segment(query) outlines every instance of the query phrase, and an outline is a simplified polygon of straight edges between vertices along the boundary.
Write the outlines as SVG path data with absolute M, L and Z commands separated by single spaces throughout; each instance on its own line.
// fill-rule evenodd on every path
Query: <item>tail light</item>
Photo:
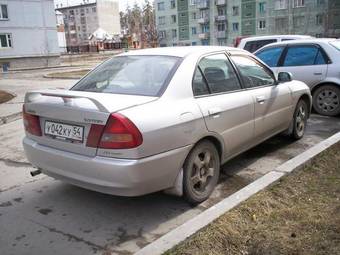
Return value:
M 29 133 L 36 136 L 42 136 L 42 133 L 40 123 L 39 116 L 34 115 L 30 114 L 25 111 L 25 106 L 23 106 L 23 119 L 25 130 Z
M 98 125 L 92 125 L 89 134 L 87 141 L 87 146 L 92 147 L 96 147 L 104 149 L 126 149 L 138 147 L 143 141 L 141 133 L 138 129 L 129 119 L 122 115 L 117 113 L 110 114 L 110 116 L 105 127 Z

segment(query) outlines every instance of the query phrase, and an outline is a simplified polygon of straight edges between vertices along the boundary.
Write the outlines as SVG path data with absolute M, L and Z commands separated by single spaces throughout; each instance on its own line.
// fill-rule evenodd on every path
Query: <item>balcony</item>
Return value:
M 202 17 L 197 20 L 198 23 L 201 24 L 205 24 L 209 22 L 209 16 L 205 16 L 207 17 Z
M 226 21 L 226 15 L 220 15 L 215 17 L 216 22 L 222 22 Z
M 198 38 L 204 40 L 205 39 L 209 39 L 209 33 L 199 33 L 198 36 Z
M 224 0 L 215 0 L 216 7 L 217 6 L 221 6 L 226 5 L 226 2 L 228 1 Z
M 217 31 L 216 34 L 216 38 L 220 39 L 228 37 L 225 35 L 227 35 L 227 31 Z
M 205 9 L 209 8 L 209 0 L 200 0 L 197 4 L 197 8 L 201 9 Z

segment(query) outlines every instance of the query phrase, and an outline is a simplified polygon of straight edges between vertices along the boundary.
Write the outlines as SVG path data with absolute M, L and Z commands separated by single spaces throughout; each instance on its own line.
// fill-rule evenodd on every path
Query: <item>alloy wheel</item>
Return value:
M 212 154 L 209 150 L 205 150 L 200 152 L 196 155 L 192 165 L 191 171 L 190 178 L 191 185 L 194 192 L 200 194 L 206 192 L 210 187 L 212 177 L 213 177 L 217 167 L 216 160 Z

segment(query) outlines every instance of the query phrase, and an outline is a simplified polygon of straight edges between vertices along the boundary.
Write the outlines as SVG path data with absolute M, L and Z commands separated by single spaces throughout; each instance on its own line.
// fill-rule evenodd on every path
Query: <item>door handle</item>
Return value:
M 322 73 L 320 72 L 314 72 L 314 75 L 322 75 Z
M 265 101 L 265 97 L 263 96 L 258 96 L 257 98 L 256 96 L 256 101 L 261 104 L 263 104 Z
M 208 110 L 208 112 L 209 116 L 218 117 L 219 117 L 220 113 L 221 113 L 221 109 L 217 107 L 216 108 L 212 108 Z

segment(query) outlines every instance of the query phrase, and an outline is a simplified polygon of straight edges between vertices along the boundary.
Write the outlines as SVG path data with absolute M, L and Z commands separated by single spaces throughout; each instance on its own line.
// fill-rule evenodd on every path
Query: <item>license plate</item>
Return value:
M 51 136 L 54 138 L 56 138 L 64 140 L 69 140 L 74 141 L 83 142 L 83 138 L 84 128 L 83 126 L 72 125 L 55 122 L 47 121 L 45 121 L 45 135 Z

